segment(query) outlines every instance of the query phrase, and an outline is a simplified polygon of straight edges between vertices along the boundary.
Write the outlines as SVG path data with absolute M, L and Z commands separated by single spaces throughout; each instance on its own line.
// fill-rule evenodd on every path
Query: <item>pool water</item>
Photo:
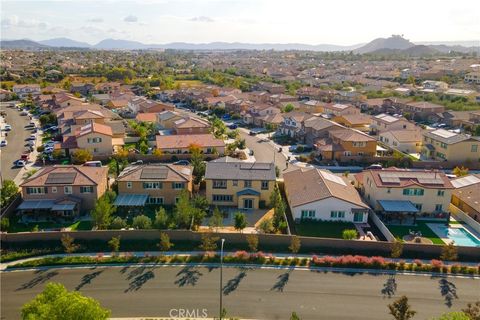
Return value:
M 473 235 L 463 227 L 458 227 L 454 228 L 450 227 L 440 224 L 435 224 L 434 229 L 435 232 L 439 233 L 439 236 L 450 239 L 454 241 L 456 245 L 465 246 L 480 247 L 480 240 Z

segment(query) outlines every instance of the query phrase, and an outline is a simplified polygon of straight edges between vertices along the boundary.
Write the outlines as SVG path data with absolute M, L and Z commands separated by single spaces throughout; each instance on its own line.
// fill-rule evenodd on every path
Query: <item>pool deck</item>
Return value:
M 445 237 L 445 235 L 443 231 L 440 227 L 444 228 L 445 224 L 441 223 L 426 223 L 427 226 L 436 234 L 437 234 L 440 239 L 447 244 L 450 244 L 453 240 L 449 238 Z M 463 229 L 465 230 L 480 242 L 480 235 L 468 225 L 463 223 L 461 224 L 451 224 L 450 223 L 449 228 L 455 229 Z

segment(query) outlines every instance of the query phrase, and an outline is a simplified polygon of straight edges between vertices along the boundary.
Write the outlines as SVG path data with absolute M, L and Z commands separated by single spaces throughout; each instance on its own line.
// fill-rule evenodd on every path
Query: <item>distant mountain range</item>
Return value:
M 25 39 L 21 40 L 4 40 L 0 41 L 0 47 L 5 48 L 28 49 L 28 50 L 58 48 L 79 48 L 105 50 L 124 50 L 157 49 L 198 50 L 277 50 L 279 51 L 288 50 L 331 51 L 351 51 L 362 54 L 365 53 L 388 54 L 425 55 L 440 53 L 446 53 L 452 51 L 465 52 L 480 51 L 480 43 L 474 41 L 452 42 L 436 42 L 417 44 L 413 43 L 399 35 L 394 35 L 388 38 L 378 38 L 366 44 L 360 44 L 345 46 L 326 44 L 311 45 L 307 44 L 293 43 L 280 44 L 278 43 L 264 43 L 260 44 L 232 42 L 215 42 L 198 44 L 181 42 L 176 42 L 164 44 L 146 44 L 136 41 L 116 39 L 105 39 L 94 45 L 85 42 L 81 42 L 66 38 L 57 38 L 35 42 L 35 41 Z

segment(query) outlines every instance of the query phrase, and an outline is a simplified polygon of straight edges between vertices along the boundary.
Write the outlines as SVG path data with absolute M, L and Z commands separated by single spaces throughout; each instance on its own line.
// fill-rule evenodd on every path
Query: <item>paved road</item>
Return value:
M 224 305 L 230 315 L 254 319 L 287 319 L 293 310 L 303 319 L 389 319 L 387 306 L 393 299 L 402 295 L 407 295 L 414 310 L 419 311 L 415 319 L 427 319 L 447 311 L 460 310 L 469 302 L 480 299 L 480 280 L 457 278 L 432 278 L 425 276 L 412 276 L 398 275 L 394 278 L 384 275 L 350 274 L 297 271 L 254 269 L 224 268 Z M 62 282 L 70 290 L 76 289 L 99 300 L 102 305 L 112 309 L 112 317 L 155 317 L 168 316 L 171 308 L 206 309 L 210 318 L 218 313 L 219 270 L 203 268 L 163 267 L 152 268 L 138 267 L 123 268 L 119 267 L 85 269 L 51 269 L 39 271 L 9 272 L 0 274 L 2 319 L 18 319 L 21 306 L 40 292 L 48 281 Z M 390 292 L 393 296 L 389 298 L 386 292 Z
M 25 143 L 25 139 L 32 133 L 24 128 L 30 121 L 27 116 L 20 116 L 20 112 L 14 108 L 8 108 L 2 107 L 2 110 L 7 113 L 6 122 L 12 126 L 12 130 L 8 134 L 6 138 L 8 142 L 7 146 L 1 148 L 1 173 L 3 179 L 9 179 L 13 180 L 21 170 L 20 168 L 13 168 L 13 162 L 19 159 L 21 154 L 26 150 Z M 2 132 L 2 140 L 5 133 L 6 132 Z

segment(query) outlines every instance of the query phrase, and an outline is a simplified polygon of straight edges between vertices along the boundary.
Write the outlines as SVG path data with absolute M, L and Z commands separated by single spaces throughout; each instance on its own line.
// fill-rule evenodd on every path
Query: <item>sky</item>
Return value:
M 106 38 L 133 40 L 145 43 L 159 43 L 180 42 L 203 43 L 217 41 L 259 43 L 293 43 L 350 45 L 367 42 L 379 37 L 387 37 L 393 34 L 402 34 L 411 41 L 451 41 L 480 40 L 480 0 L 404 0 L 400 1 L 362 0 L 201 0 L 60 0 L 48 1 L 0 0 L 1 21 L 1 39 L 21 39 L 42 40 L 60 37 L 65 37 L 94 44 Z

